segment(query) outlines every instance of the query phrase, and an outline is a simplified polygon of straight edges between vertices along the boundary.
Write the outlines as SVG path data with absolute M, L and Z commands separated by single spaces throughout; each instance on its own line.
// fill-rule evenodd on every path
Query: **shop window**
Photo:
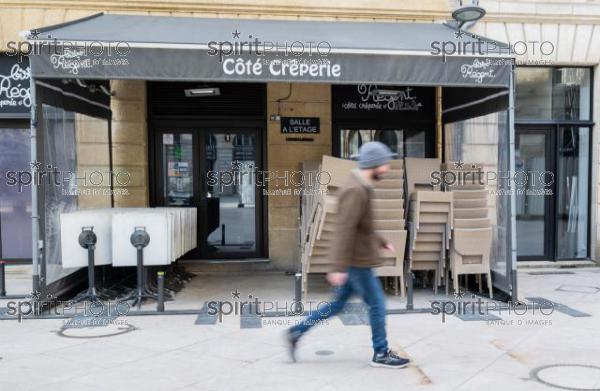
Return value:
M 585 68 L 563 67 L 559 68 L 543 67 L 518 67 L 516 73 L 516 104 L 515 115 L 518 120 L 591 120 L 591 68 Z
M 0 221 L 1 247 L 0 258 L 5 259 L 31 259 L 32 250 L 31 243 L 31 194 L 30 159 L 30 138 L 28 129 L 16 128 L 0 128 L 0 175 L 2 179 L 0 183 Z

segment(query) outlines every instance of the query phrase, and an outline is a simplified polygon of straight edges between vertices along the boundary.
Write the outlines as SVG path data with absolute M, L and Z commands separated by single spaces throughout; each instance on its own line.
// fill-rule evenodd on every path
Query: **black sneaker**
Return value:
M 371 362 L 371 366 L 375 367 L 398 368 L 396 369 L 405 368 L 409 364 L 410 360 L 400 357 L 394 353 L 390 348 L 386 351 L 381 353 L 375 353 Z
M 286 332 L 286 339 L 288 343 L 288 347 L 291 360 L 296 363 L 296 358 L 295 354 L 296 352 L 297 344 L 301 336 L 301 333 L 297 331 L 293 331 L 292 329 L 288 329 Z

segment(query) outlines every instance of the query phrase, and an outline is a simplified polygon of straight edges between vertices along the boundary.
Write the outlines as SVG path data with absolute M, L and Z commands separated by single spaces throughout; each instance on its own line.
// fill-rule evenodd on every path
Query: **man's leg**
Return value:
M 385 322 L 386 313 L 384 292 L 379 280 L 371 268 L 356 268 L 357 270 L 354 285 L 357 292 L 368 306 L 370 323 L 372 334 L 372 345 L 375 353 L 381 353 L 388 350 L 388 344 L 386 335 Z
M 341 287 L 337 287 L 333 302 L 328 306 L 320 306 L 319 308 L 313 309 L 311 314 L 300 323 L 291 328 L 291 332 L 295 334 L 303 334 L 319 322 L 335 315 L 341 311 L 352 294 L 353 290 L 350 280 L 350 275 L 347 281 Z

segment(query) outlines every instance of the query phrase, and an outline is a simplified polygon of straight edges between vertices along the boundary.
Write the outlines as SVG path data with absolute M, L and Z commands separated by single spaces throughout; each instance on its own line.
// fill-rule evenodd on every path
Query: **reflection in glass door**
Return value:
M 257 169 L 257 157 L 256 132 L 244 132 L 216 131 L 214 132 L 205 132 L 202 162 L 204 169 L 203 183 L 202 207 L 205 212 L 205 256 L 214 258 L 251 257 L 257 254 L 257 239 L 259 215 L 256 201 L 259 196 L 255 180 L 255 173 Z
M 544 174 L 550 171 L 551 163 L 548 157 L 550 150 L 550 140 L 549 133 L 545 130 L 518 131 L 516 138 L 516 148 L 515 169 L 519 175 L 515 177 L 516 187 L 516 218 L 517 240 L 517 255 L 522 259 L 529 258 L 550 259 L 551 255 L 548 251 L 547 239 L 551 237 L 549 226 L 549 198 L 544 192 L 553 180 Z
M 194 183 L 193 137 L 191 133 L 164 133 L 162 136 L 162 171 L 165 175 L 162 192 L 165 202 L 165 206 L 194 206 L 194 193 L 193 189 Z

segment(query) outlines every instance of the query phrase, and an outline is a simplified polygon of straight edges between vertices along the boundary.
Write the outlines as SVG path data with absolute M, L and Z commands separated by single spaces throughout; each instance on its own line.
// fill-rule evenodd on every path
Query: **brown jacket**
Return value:
M 372 194 L 372 187 L 361 178 L 357 170 L 353 170 L 347 182 L 337 191 L 338 207 L 334 236 L 331 255 L 336 271 L 344 271 L 348 266 L 363 267 L 372 267 L 382 265 L 378 260 L 378 250 L 387 242 L 374 231 L 373 219 L 370 201 Z

